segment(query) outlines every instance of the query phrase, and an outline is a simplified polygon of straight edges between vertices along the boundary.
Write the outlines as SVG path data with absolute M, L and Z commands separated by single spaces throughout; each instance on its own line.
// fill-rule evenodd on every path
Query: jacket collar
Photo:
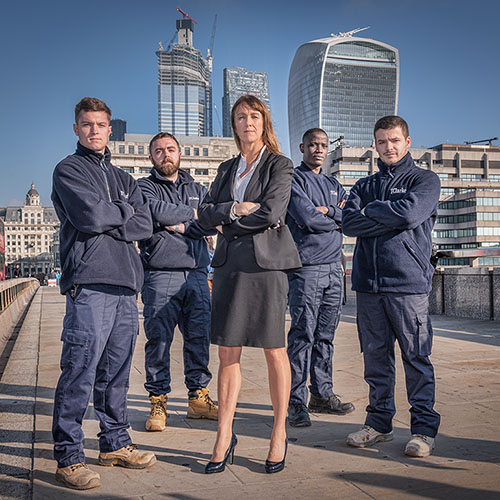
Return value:
M 302 161 L 300 165 L 297 168 L 297 170 L 307 173 L 313 173 L 311 169 Z M 322 168 L 320 170 L 320 174 L 323 173 Z M 317 174 L 312 174 L 315 175 Z
M 383 162 L 379 157 L 378 160 L 378 167 L 382 175 L 389 175 L 393 177 L 396 174 L 400 174 L 406 171 L 415 166 L 413 159 L 409 151 L 400 161 L 396 163 L 389 166 Z
M 183 169 L 179 168 L 178 171 L 178 178 L 176 184 L 181 184 L 190 182 L 194 182 L 194 178 Z M 170 179 L 168 179 L 160 173 L 153 167 L 150 172 L 155 181 L 166 183 L 170 183 L 175 184 Z
M 111 155 L 110 151 L 106 145 L 104 154 L 99 153 L 84 147 L 78 140 L 75 154 L 79 156 L 83 156 L 87 157 L 95 163 L 99 163 L 103 158 L 106 163 L 110 163 L 111 159 Z

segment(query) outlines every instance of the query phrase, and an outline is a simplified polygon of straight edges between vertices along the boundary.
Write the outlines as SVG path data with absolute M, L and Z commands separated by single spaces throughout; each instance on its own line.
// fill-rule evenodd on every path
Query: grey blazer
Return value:
M 287 270 L 301 267 L 301 261 L 291 234 L 285 220 L 290 195 L 293 172 L 293 165 L 290 159 L 278 154 L 270 153 L 266 149 L 250 180 L 244 195 L 244 201 L 259 203 L 261 207 L 250 215 L 231 221 L 230 210 L 233 203 L 233 184 L 240 156 L 222 163 L 208 193 L 198 209 L 199 224 L 206 229 L 212 229 L 222 224 L 222 235 L 217 240 L 217 245 L 212 262 L 212 267 L 220 267 L 225 263 L 227 247 L 231 241 L 243 237 L 252 238 L 256 262 L 262 269 L 277 270 Z

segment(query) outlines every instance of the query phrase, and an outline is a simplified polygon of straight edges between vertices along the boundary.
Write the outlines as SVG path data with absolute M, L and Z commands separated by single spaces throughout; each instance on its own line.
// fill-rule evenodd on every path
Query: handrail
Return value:
M 19 278 L 15 279 L 11 279 L 0 283 L 0 314 L 22 294 L 33 286 L 37 287 L 41 286 L 39 282 L 36 278 Z

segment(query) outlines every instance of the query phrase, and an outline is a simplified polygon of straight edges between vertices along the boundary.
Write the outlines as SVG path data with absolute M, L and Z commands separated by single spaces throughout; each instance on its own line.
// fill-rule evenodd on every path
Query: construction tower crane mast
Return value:
M 215 14 L 211 37 L 209 47 L 207 51 L 207 59 L 208 65 L 210 72 L 212 71 L 213 63 L 213 52 L 214 44 L 216 29 L 217 18 L 217 14 Z

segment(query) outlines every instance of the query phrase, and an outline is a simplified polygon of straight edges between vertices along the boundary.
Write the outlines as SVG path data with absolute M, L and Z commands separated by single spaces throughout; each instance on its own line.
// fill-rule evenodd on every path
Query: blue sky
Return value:
M 56 162 L 74 151 L 76 140 L 72 130 L 74 104 L 83 96 L 96 96 L 107 102 L 116 118 L 127 119 L 129 133 L 153 133 L 157 132 L 157 72 L 155 52 L 161 39 L 166 45 L 174 33 L 178 6 L 198 21 L 194 35 L 194 45 L 205 54 L 210 40 L 214 15 L 218 15 L 214 51 L 213 91 L 215 103 L 221 113 L 223 67 L 236 66 L 268 72 L 273 117 L 278 137 L 285 153 L 289 153 L 287 115 L 287 86 L 289 69 L 296 50 L 302 43 L 359 27 L 372 26 L 360 35 L 389 43 L 399 49 L 401 62 L 399 112 L 409 123 L 414 146 L 431 146 L 444 142 L 456 143 L 500 136 L 500 1 L 486 0 L 472 2 L 444 0 L 317 0 L 312 2 L 201 0 L 145 0 L 138 2 L 127 0 L 47 1 L 17 0 L 3 3 L 0 19 L 1 66 L 0 91 L 0 206 L 21 204 L 31 182 L 35 183 L 45 205 L 50 204 L 51 174 Z M 220 133 L 219 123 L 214 114 L 214 131 Z

